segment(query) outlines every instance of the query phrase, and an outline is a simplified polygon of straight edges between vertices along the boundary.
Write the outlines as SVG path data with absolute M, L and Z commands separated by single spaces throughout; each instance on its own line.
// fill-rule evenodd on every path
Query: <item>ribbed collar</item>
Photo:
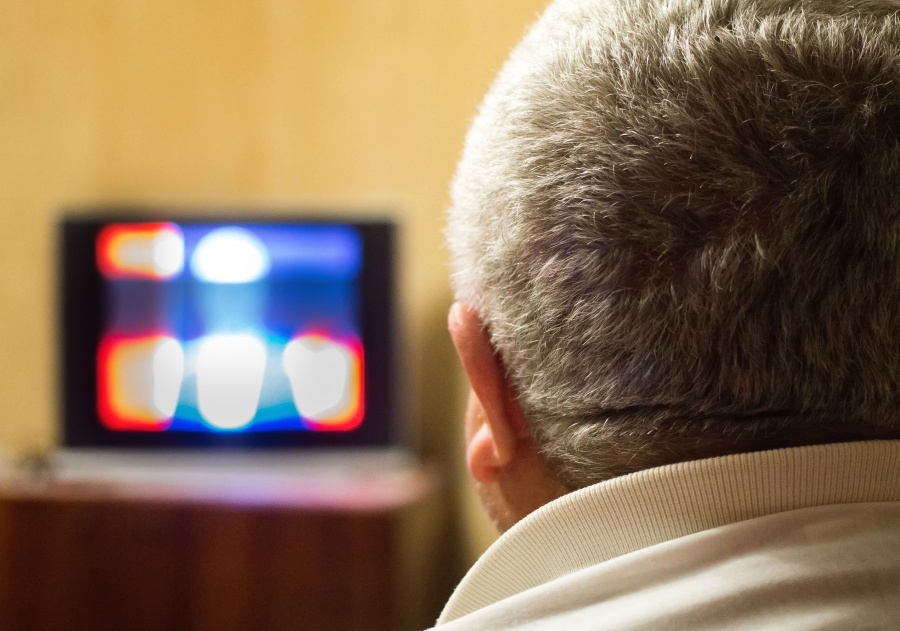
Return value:
M 488 605 L 570 573 L 637 550 L 705 530 L 784 511 L 834 504 L 900 500 L 900 440 L 845 443 L 766 451 L 682 463 L 641 471 L 573 492 L 538 509 L 505 533 L 474 565 L 456 589 L 437 622 L 449 622 Z

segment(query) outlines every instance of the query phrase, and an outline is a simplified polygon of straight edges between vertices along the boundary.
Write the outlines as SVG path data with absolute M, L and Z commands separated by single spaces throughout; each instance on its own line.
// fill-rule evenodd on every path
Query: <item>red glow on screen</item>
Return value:
M 184 363 L 183 352 L 177 341 L 163 334 L 152 334 L 147 336 L 133 337 L 110 335 L 102 340 L 98 348 L 98 411 L 102 423 L 111 430 L 154 431 L 165 431 L 172 421 L 180 389 Z
M 180 229 L 173 223 L 144 223 L 142 224 L 113 224 L 104 228 L 97 237 L 97 262 L 99 270 L 107 279 L 130 279 L 165 280 L 176 276 L 181 273 L 184 265 L 184 241 Z
M 349 431 L 359 426 L 364 416 L 363 389 L 363 348 L 359 340 L 354 338 L 336 338 L 319 332 L 307 332 L 292 339 L 285 349 L 283 360 L 284 368 L 290 378 L 294 403 L 307 426 L 314 431 Z

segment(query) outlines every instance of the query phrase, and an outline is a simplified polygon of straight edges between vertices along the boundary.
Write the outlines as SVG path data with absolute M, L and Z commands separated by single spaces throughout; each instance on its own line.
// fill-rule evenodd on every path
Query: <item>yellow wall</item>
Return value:
M 283 211 L 296 207 L 394 210 L 402 225 L 402 285 L 407 373 L 423 451 L 448 463 L 462 458 L 459 443 L 462 385 L 445 331 L 445 314 L 450 298 L 441 232 L 448 185 L 469 119 L 507 52 L 545 4 L 543 0 L 85 0 L 0 0 L 0 304 L 0 448 L 15 453 L 45 449 L 55 442 L 55 320 L 54 221 L 64 207 L 118 201 L 203 206 L 264 206 Z M 469 524 L 472 556 L 490 540 L 490 530 Z

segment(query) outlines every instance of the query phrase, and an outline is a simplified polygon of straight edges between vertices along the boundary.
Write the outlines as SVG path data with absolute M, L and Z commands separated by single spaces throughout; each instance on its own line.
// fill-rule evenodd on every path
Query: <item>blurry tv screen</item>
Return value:
M 389 222 L 354 222 L 240 218 L 220 221 L 114 217 L 68 218 L 62 222 L 63 443 L 70 446 L 369 446 L 390 445 L 396 438 L 391 416 L 392 393 L 393 227 Z

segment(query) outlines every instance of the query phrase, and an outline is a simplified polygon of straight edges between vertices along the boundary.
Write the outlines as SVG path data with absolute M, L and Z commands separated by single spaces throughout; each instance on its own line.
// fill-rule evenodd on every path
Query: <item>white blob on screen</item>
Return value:
M 184 370 L 184 355 L 181 345 L 173 337 L 157 336 L 118 343 L 111 360 L 114 375 L 113 404 L 116 413 L 148 419 L 163 419 L 172 417 L 177 406 Z
M 197 355 L 197 393 L 200 414 L 208 424 L 216 428 L 230 430 L 243 428 L 251 422 L 257 412 L 266 365 L 266 347 L 259 337 L 249 334 L 222 334 L 207 337 L 200 342 Z
M 184 370 L 184 354 L 181 346 L 174 338 L 163 337 L 156 345 L 152 353 L 152 392 L 153 404 L 157 412 L 163 417 L 173 417 L 177 406 Z
M 196 278 L 205 282 L 231 284 L 252 282 L 267 276 L 270 265 L 269 256 L 265 245 L 249 231 L 240 228 L 228 227 L 212 231 L 200 240 L 191 258 L 191 268 Z
M 350 404 L 353 395 L 351 379 L 355 361 L 355 357 L 351 349 L 341 344 L 319 336 L 304 336 L 293 340 L 286 346 L 282 360 L 283 366 L 289 378 L 295 405 L 302 416 L 314 420 L 325 420 L 345 413 Z
M 152 237 L 141 235 L 126 235 L 118 240 L 115 252 L 116 261 L 118 265 L 127 269 L 152 271 L 155 276 L 162 279 L 174 277 L 182 271 L 184 263 L 184 241 L 180 233 L 168 228 L 162 228 L 155 231 Z
M 163 277 L 173 277 L 182 271 L 184 263 L 184 244 L 183 239 L 180 235 L 168 230 L 163 230 L 153 239 L 153 267 L 156 273 Z

